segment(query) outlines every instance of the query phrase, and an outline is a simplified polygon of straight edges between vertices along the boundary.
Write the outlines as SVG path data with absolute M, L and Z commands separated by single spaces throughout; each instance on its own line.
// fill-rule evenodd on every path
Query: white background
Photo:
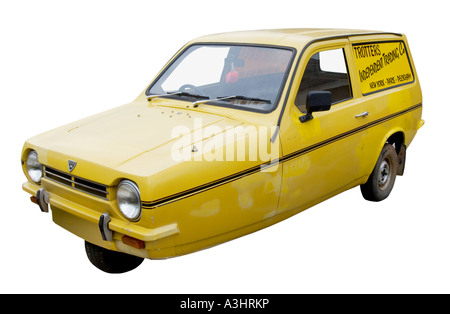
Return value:
M 448 179 L 449 70 L 448 10 L 444 1 L 377 1 L 234 1 L 70 1 L 0 1 L 0 104 L 1 108 L 0 253 L 0 293 L 104 293 L 113 292 L 136 293 L 450 293 L 450 215 Z M 50 214 L 42 214 L 20 187 L 25 179 L 20 166 L 20 155 L 23 142 L 31 136 L 75 120 L 130 102 L 142 91 L 174 53 L 190 39 L 206 34 L 226 31 L 289 27 L 319 27 L 367 29 L 406 33 L 423 89 L 425 126 L 420 130 L 408 151 L 405 176 L 398 178 L 391 196 L 382 203 L 371 203 L 363 200 L 357 187 L 274 226 L 204 251 L 173 259 L 157 261 L 147 260 L 136 270 L 122 275 L 105 274 L 92 266 L 85 255 L 83 241 L 52 223 Z

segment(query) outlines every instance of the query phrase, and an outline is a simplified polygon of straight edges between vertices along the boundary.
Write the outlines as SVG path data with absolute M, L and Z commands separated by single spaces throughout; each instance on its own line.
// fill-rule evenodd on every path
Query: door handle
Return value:
M 369 112 L 367 111 L 364 112 L 360 114 L 355 116 L 355 118 L 364 117 L 368 116 L 369 114 Z

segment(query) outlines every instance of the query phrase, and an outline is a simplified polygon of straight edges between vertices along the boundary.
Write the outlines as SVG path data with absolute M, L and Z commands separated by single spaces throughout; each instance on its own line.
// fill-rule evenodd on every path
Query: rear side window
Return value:
M 319 52 L 313 55 L 309 60 L 305 69 L 296 98 L 295 103 L 302 113 L 306 113 L 306 100 L 308 92 L 313 91 L 327 91 L 331 92 L 333 104 L 352 98 L 352 93 L 344 51 L 343 49 L 333 49 Z
M 377 42 L 352 45 L 354 57 L 358 72 L 358 76 L 363 95 L 367 95 L 376 92 L 414 82 L 414 77 L 410 62 L 409 56 L 403 41 L 392 41 L 388 42 Z

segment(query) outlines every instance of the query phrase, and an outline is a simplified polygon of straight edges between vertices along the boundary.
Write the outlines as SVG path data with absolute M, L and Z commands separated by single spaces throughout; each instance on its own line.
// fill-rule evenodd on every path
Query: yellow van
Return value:
M 174 56 L 140 95 L 131 103 L 58 128 L 25 141 L 21 157 L 23 171 L 28 179 L 22 186 L 44 213 L 50 210 L 55 223 L 85 240 L 86 251 L 90 261 L 101 270 L 112 273 L 126 272 L 138 266 L 144 258 L 159 259 L 183 255 L 242 236 L 281 221 L 341 192 L 359 185 L 364 198 L 370 201 L 381 201 L 390 195 L 397 175 L 403 175 L 406 152 L 418 129 L 423 125 L 421 89 L 406 38 L 403 34 L 369 31 L 333 29 L 284 29 L 236 32 L 204 36 L 188 43 Z

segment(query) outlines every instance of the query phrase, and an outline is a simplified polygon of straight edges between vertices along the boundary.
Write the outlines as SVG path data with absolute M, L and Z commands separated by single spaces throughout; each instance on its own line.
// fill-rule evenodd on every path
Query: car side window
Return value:
M 308 92 L 313 91 L 329 91 L 332 95 L 332 103 L 334 104 L 352 98 L 352 93 L 345 55 L 344 49 L 334 49 L 319 52 L 313 55 L 308 62 L 303 75 L 296 98 L 295 104 L 301 112 L 306 113 L 306 100 Z

